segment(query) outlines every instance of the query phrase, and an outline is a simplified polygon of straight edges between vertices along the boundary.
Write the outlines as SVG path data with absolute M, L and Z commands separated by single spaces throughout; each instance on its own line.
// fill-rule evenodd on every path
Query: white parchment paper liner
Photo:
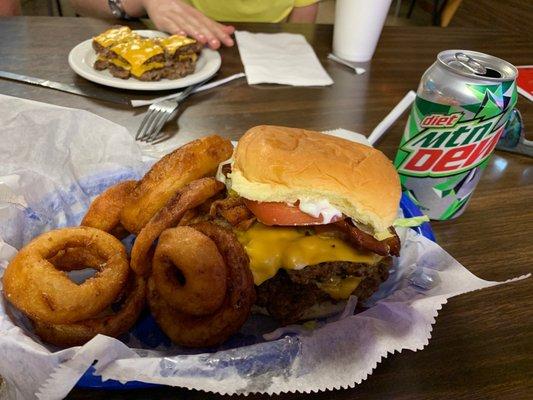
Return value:
M 501 283 L 478 279 L 436 244 L 410 230 L 402 230 L 402 256 L 396 263 L 389 279 L 372 299 L 373 306 L 361 313 L 318 325 L 315 330 L 306 330 L 268 342 L 250 341 L 251 333 L 233 342 L 232 348 L 209 353 L 199 353 L 174 347 L 155 346 L 150 349 L 139 348 L 139 340 L 132 335 L 124 339 L 131 347 L 116 339 L 99 335 L 84 346 L 55 351 L 42 343 L 32 332 L 27 320 L 4 301 L 0 301 L 0 373 L 8 384 L 0 394 L 9 399 L 48 399 L 63 398 L 96 359 L 95 370 L 105 379 L 114 379 L 125 382 L 133 380 L 178 386 L 224 394 L 303 392 L 352 387 L 368 377 L 383 357 L 405 349 L 420 350 L 427 344 L 438 312 L 449 297 Z M 0 95 L 0 219 L 0 275 L 19 247 L 41 232 L 57 227 L 78 224 L 92 198 L 108 186 L 124 179 L 139 177 L 147 167 L 146 159 L 126 129 L 85 111 L 62 108 Z M 258 332 L 259 323 L 253 317 L 241 332 Z M 433 283 L 424 289 L 414 284 L 417 277 L 431 278 Z M 338 129 L 334 134 L 364 141 L 359 135 Z

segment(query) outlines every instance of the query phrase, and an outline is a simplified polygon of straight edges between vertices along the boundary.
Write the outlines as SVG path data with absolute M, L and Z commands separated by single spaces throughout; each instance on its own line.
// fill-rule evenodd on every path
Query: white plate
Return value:
M 92 47 L 92 38 L 77 45 L 70 51 L 68 59 L 70 67 L 79 75 L 91 81 L 104 85 L 123 89 L 153 91 L 160 90 L 167 90 L 181 88 L 196 84 L 210 77 L 216 73 L 220 67 L 221 63 L 221 58 L 218 52 L 210 49 L 203 49 L 197 61 L 194 73 L 178 79 L 163 79 L 159 81 L 140 81 L 134 78 L 124 79 L 113 77 L 108 70 L 98 71 L 93 68 L 94 63 L 96 59 L 96 54 Z M 135 32 L 146 37 L 162 37 L 169 36 L 162 32 L 150 30 L 136 30 Z

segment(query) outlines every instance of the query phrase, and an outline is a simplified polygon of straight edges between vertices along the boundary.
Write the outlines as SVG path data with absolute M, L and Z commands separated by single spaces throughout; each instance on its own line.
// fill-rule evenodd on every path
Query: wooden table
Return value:
M 222 88 L 196 95 L 187 102 L 187 108 L 178 118 L 180 138 L 190 138 L 214 132 L 236 139 L 249 127 L 259 124 L 276 124 L 323 130 L 340 127 L 368 134 L 409 89 L 415 89 L 423 72 L 434 60 L 440 50 L 455 48 L 474 49 L 501 57 L 517 65 L 532 63 L 533 47 L 531 37 L 503 32 L 465 28 L 386 27 L 367 73 L 356 77 L 345 68 L 325 59 L 331 47 L 332 26 L 252 24 L 240 27 L 251 31 L 272 32 L 287 31 L 305 34 L 336 84 L 327 88 L 296 88 L 280 86 L 248 86 L 243 79 Z M 533 394 L 533 306 L 532 279 L 452 298 L 440 313 L 429 346 L 423 351 L 398 354 L 385 359 L 366 381 L 354 389 L 309 395 L 285 395 L 278 398 L 352 399 L 524 399 Z M 465 214 L 456 220 L 432 223 L 440 245 L 474 273 L 484 279 L 499 281 L 531 272 L 533 254 L 533 159 L 498 151 L 492 159 Z M 68 68 L 67 54 L 74 45 L 103 30 L 108 23 L 89 19 L 49 18 L 0 19 L 0 69 L 86 86 L 95 86 L 76 75 Z M 16 83 L 0 80 L 0 93 L 89 110 L 135 131 L 142 117 L 143 109 L 134 111 L 107 103 Z M 128 392 L 128 399 L 220 398 L 214 395 L 172 388 Z M 405 115 L 390 131 L 378 147 L 390 157 L 394 156 L 406 119 Z M 220 77 L 242 71 L 237 48 L 221 50 L 223 60 Z M 73 399 L 117 399 L 126 397 L 125 393 L 76 390 L 69 397 Z M 533 130 L 533 105 L 519 95 L 519 107 L 524 117 L 527 131 Z M 176 125 L 170 124 L 167 129 L 176 131 Z M 268 396 L 249 396 L 254 399 Z

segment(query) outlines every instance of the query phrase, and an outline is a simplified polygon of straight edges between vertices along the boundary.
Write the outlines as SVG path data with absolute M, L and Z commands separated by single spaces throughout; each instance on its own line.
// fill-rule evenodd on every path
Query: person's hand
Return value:
M 143 0 L 143 5 L 148 15 L 154 23 L 157 28 L 173 34 L 187 35 L 194 38 L 201 43 L 206 44 L 213 49 L 219 48 L 221 43 L 227 46 L 233 46 L 234 42 L 230 35 L 234 33 L 235 27 L 221 24 L 209 18 L 195 8 L 178 0 Z

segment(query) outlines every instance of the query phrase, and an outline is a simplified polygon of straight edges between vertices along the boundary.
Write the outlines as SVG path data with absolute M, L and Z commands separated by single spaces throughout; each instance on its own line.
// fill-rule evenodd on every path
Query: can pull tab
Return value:
M 466 54 L 458 51 L 455 55 L 456 60 L 463 66 L 470 70 L 472 72 L 478 75 L 483 75 L 483 76 L 487 74 L 487 69 L 480 63 L 471 57 Z

